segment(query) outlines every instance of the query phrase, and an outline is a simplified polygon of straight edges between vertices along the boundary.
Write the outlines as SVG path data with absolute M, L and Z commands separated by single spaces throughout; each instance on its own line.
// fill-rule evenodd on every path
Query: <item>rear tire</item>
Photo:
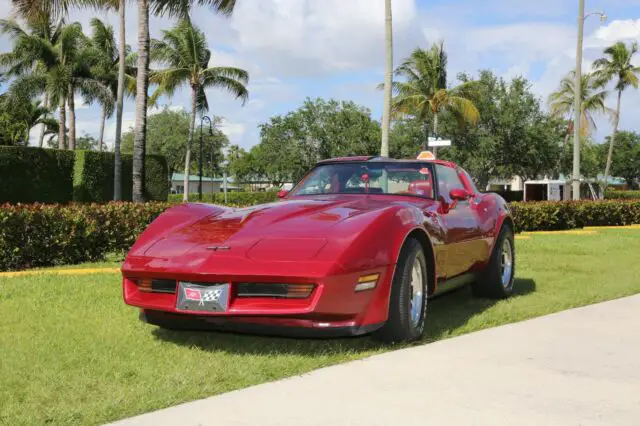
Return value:
M 513 286 L 515 274 L 516 258 L 515 254 L 514 235 L 509 225 L 505 224 L 501 230 L 495 245 L 490 259 L 477 281 L 473 283 L 472 288 L 473 295 L 478 297 L 501 298 L 509 297 L 513 292 Z
M 427 304 L 428 274 L 427 264 L 424 252 L 418 240 L 411 238 L 403 246 L 393 279 L 390 298 L 388 319 L 384 326 L 374 333 L 373 337 L 385 343 L 394 343 L 414 341 L 422 337 L 424 329 Z

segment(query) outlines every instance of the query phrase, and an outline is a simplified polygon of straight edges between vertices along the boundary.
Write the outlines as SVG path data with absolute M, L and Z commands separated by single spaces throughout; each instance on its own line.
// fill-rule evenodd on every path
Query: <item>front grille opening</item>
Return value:
M 141 279 L 136 281 L 137 284 L 140 290 L 144 292 L 161 293 L 175 294 L 177 282 L 175 280 L 155 279 Z
M 305 299 L 311 294 L 315 286 L 314 284 L 296 284 L 274 283 L 238 283 L 236 287 L 237 291 L 237 297 L 244 298 L 277 298 L 300 299 Z

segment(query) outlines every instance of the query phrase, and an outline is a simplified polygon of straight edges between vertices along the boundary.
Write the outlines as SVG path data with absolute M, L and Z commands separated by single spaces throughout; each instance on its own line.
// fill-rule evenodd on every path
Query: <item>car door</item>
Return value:
M 478 242 L 479 234 L 478 223 L 475 210 L 472 206 L 472 200 L 451 200 L 450 193 L 452 189 L 462 189 L 467 190 L 455 168 L 444 164 L 435 164 L 437 187 L 437 198 L 440 204 L 439 209 L 440 220 L 444 229 L 444 243 L 441 248 L 442 268 L 446 278 L 451 278 L 462 274 L 470 270 L 476 262 L 478 257 L 474 246 Z

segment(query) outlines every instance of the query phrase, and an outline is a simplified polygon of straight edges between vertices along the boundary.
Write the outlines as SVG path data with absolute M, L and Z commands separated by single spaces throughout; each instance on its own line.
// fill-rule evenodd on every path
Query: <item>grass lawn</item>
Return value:
M 321 367 L 389 350 L 367 338 L 330 340 L 296 340 L 213 333 L 181 333 L 164 331 L 138 322 L 136 310 L 123 305 L 119 275 L 112 273 L 62 277 L 46 274 L 0 278 L 0 424 L 96 424 L 142 413 L 167 406 L 309 371 Z M 535 235 L 517 241 L 516 297 L 498 302 L 472 298 L 468 287 L 430 302 L 424 343 L 588 304 L 640 293 L 640 229 L 606 229 L 593 234 Z

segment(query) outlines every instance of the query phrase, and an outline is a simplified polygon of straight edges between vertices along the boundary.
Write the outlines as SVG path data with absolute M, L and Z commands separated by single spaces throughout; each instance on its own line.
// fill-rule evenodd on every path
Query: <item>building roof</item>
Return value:
M 222 183 L 224 178 L 214 178 L 203 176 L 202 179 L 203 182 L 207 182 Z M 184 180 L 184 174 L 178 173 L 173 173 L 172 177 L 172 181 L 183 182 Z M 199 175 L 189 175 L 189 182 L 199 182 Z M 229 177 L 226 182 L 230 183 L 233 182 L 233 179 Z

